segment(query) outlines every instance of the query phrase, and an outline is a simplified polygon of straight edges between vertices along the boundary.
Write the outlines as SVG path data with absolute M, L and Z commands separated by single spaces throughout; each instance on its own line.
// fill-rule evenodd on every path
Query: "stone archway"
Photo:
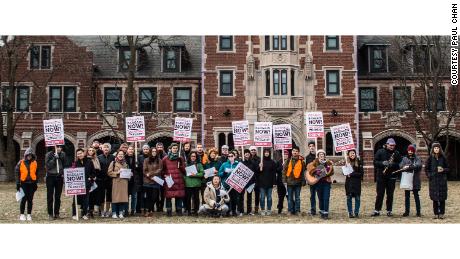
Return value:
M 447 137 L 444 133 L 439 137 L 439 141 L 444 150 L 448 161 L 449 169 L 448 180 L 460 180 L 460 159 L 458 159 L 460 156 L 460 132 L 449 128 L 449 134 Z M 449 140 L 449 146 L 447 146 L 447 140 Z
M 373 142 L 374 148 L 376 144 L 383 139 L 396 136 L 403 138 L 407 140 L 411 143 L 416 143 L 416 140 L 413 135 L 411 135 L 408 133 L 404 131 L 395 129 L 391 129 L 387 130 L 380 132 L 373 137 Z
M 151 141 L 161 137 L 173 137 L 173 132 L 171 131 L 158 131 L 150 135 L 146 138 L 145 142 L 151 142 Z
M 103 138 L 108 137 L 117 137 L 121 139 L 122 140 L 124 139 L 124 135 L 123 132 L 119 131 L 115 131 L 116 133 L 116 134 L 111 130 L 101 130 L 103 131 L 99 131 L 93 134 L 88 138 L 87 143 L 92 143 L 94 140 Z

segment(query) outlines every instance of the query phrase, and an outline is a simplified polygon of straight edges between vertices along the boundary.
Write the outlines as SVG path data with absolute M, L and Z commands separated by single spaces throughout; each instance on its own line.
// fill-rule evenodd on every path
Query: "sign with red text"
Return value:
M 86 194 L 85 170 L 85 168 L 84 167 L 80 167 L 78 168 L 65 168 L 64 171 L 65 193 L 66 196 L 75 195 L 82 195 Z
M 331 127 L 331 133 L 332 135 L 335 152 L 340 152 L 355 149 L 355 144 L 354 144 L 351 130 L 350 125 L 348 122 L 347 124 L 343 124 L 336 126 Z
M 242 163 L 239 163 L 228 178 L 227 177 L 226 183 L 231 187 L 240 193 L 242 192 L 254 174 L 254 172 L 247 167 Z
M 127 142 L 130 142 L 145 141 L 145 126 L 144 117 L 142 116 L 134 116 L 132 117 L 126 117 L 126 136 Z
M 50 146 L 63 145 L 65 144 L 64 139 L 64 128 L 62 119 L 52 119 L 50 120 L 45 120 L 43 121 L 44 129 L 44 134 L 45 144 L 48 148 Z
M 192 129 L 193 120 L 192 118 L 188 118 L 176 117 L 175 119 L 174 128 L 174 132 L 173 141 L 185 142 L 189 142 L 191 141 Z
M 272 122 L 255 122 L 254 125 L 254 146 L 259 147 L 272 147 Z
M 323 113 L 321 112 L 307 112 L 305 115 L 306 126 L 307 132 L 307 138 L 323 138 L 324 136 L 324 128 Z
M 232 122 L 232 126 L 234 145 L 237 146 L 241 146 L 250 145 L 252 144 L 250 139 L 249 126 L 249 122 L 247 121 L 234 121 Z
M 289 124 L 281 124 L 279 125 L 273 125 L 274 146 L 275 151 L 276 150 L 287 149 L 292 149 L 292 138 L 291 125 Z

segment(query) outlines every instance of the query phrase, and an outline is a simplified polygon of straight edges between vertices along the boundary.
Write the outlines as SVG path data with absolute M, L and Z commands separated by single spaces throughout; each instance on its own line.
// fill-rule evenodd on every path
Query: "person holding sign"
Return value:
M 445 209 L 445 203 L 448 194 L 447 175 L 449 172 L 449 167 L 445 156 L 442 150 L 441 146 L 439 142 L 436 141 L 432 143 L 431 152 L 425 166 L 425 171 L 427 176 L 429 180 L 429 194 L 430 198 L 433 202 L 433 211 L 435 216 L 434 219 L 444 219 Z
M 324 150 L 321 149 L 317 151 L 317 158 L 307 166 L 307 170 L 310 175 L 318 179 L 317 186 L 318 197 L 319 205 L 320 210 L 319 211 L 322 219 L 328 219 L 329 211 L 329 204 L 331 185 L 332 181 L 331 177 L 334 173 L 333 164 L 331 161 L 326 159 L 326 154 Z
M 206 214 L 219 217 L 219 216 L 226 215 L 229 209 L 227 203 L 231 200 L 226 192 L 221 186 L 221 182 L 220 177 L 216 175 L 217 176 L 213 176 L 212 181 L 207 183 L 207 187 L 204 193 L 205 204 L 202 205 L 199 210 L 198 214 Z
M 409 145 L 407 149 L 407 156 L 403 157 L 403 158 L 400 164 L 400 168 L 405 170 L 403 173 L 407 173 L 412 175 L 412 190 L 407 190 L 405 190 L 405 211 L 403 217 L 409 216 L 410 210 L 410 192 L 412 191 L 414 197 L 416 208 L 416 213 L 417 217 L 421 217 L 421 207 L 420 203 L 419 192 L 421 188 L 420 174 L 422 167 L 422 162 L 420 158 L 415 154 L 416 150 L 415 144 L 413 145 Z
M 128 166 L 125 160 L 125 155 L 124 151 L 120 149 L 116 153 L 115 160 L 111 162 L 108 168 L 108 174 L 112 179 L 112 218 L 117 219 L 117 218 L 124 219 L 124 212 L 128 210 L 128 179 L 120 177 L 121 169 L 128 169 Z
M 286 161 L 283 169 L 283 173 L 282 178 L 283 184 L 287 184 L 288 198 L 288 210 L 292 216 L 300 213 L 300 195 L 302 186 L 306 186 L 305 173 L 306 166 L 303 158 L 299 154 L 299 147 L 292 147 L 292 155 L 290 159 Z
M 20 191 L 21 188 L 24 193 L 24 197 L 20 200 L 20 215 L 19 219 L 22 221 L 31 221 L 32 219 L 31 213 L 32 213 L 33 202 L 34 194 L 37 189 L 37 166 L 36 157 L 31 147 L 25 151 L 23 159 L 19 161 L 15 168 L 16 184 L 16 190 Z M 27 215 L 23 212 L 25 212 L 26 202 L 27 204 Z
M 289 150 L 284 150 L 284 154 L 278 155 L 275 161 L 277 166 L 276 173 L 276 180 L 278 199 L 277 210 L 278 208 L 278 214 L 282 214 L 282 212 L 284 205 L 284 200 L 286 199 L 287 201 L 287 195 L 286 197 L 287 191 L 286 186 L 284 185 L 282 180 L 283 176 L 283 162 L 289 160 Z M 281 153 L 275 153 L 276 154 L 274 155 L 279 154 Z
M 260 189 L 258 185 L 258 180 L 259 174 L 257 174 L 255 173 L 255 178 L 254 195 L 255 193 L 254 200 L 255 204 L 254 205 L 254 210 L 255 214 L 258 214 L 259 212 L 260 198 Z M 255 171 L 253 172 L 259 172 L 260 168 L 259 167 L 261 162 L 261 158 L 258 156 L 256 147 L 255 146 L 251 146 L 250 148 L 251 156 L 251 161 L 253 162 Z
M 144 195 L 143 193 L 145 207 L 144 216 L 149 217 L 153 216 L 154 206 L 160 199 L 160 190 L 164 187 L 158 183 L 158 178 L 162 179 L 161 178 L 163 167 L 163 163 L 158 154 L 157 155 L 157 150 L 154 146 L 151 150 L 149 157 L 144 160 L 143 169 L 143 187 Z
M 195 167 L 194 172 L 195 170 L 196 174 L 190 174 L 185 176 L 185 190 L 186 192 L 185 205 L 188 217 L 192 215 L 197 216 L 200 203 L 199 195 L 201 187 L 202 180 L 204 175 L 204 170 L 200 160 L 198 162 L 198 155 L 196 151 L 191 151 L 189 155 L 189 159 L 187 162 L 187 167 Z M 192 210 L 192 201 L 193 203 L 193 213 Z
M 228 157 L 228 161 L 222 164 L 219 170 L 219 177 L 220 177 L 223 184 L 224 189 L 228 191 L 229 189 L 231 211 L 233 216 L 236 216 L 236 209 L 238 202 L 238 192 L 235 190 L 230 190 L 230 187 L 226 182 L 227 179 L 233 171 L 237 166 L 239 162 L 235 160 L 235 154 L 232 152 L 230 152 L 227 157 Z
M 86 152 L 80 148 L 76 150 L 76 160 L 71 167 L 76 168 L 85 168 L 85 183 L 86 193 L 81 195 L 77 195 L 77 204 L 75 204 L 75 199 L 73 199 L 72 208 L 72 219 L 77 220 L 76 211 L 76 207 L 78 203 L 82 212 L 82 219 L 87 220 L 89 219 L 88 215 L 89 199 L 89 192 L 91 185 L 92 179 L 96 176 L 93 175 L 94 171 L 94 167 L 93 163 L 90 158 L 86 157 Z
M 255 172 L 259 174 L 258 180 L 258 184 L 260 191 L 260 201 L 261 215 L 265 216 L 266 214 L 267 216 L 271 215 L 272 201 L 272 189 L 276 182 L 276 173 L 277 167 L 275 161 L 271 159 L 271 154 L 270 149 L 266 148 L 263 151 L 263 158 L 259 168 L 260 168 L 260 172 Z M 265 199 L 267 202 L 267 209 L 265 212 Z
M 396 144 L 393 138 L 389 138 L 386 143 L 385 147 L 377 151 L 374 158 L 374 167 L 376 171 L 377 183 L 376 191 L 377 193 L 375 204 L 375 208 L 374 213 L 370 216 L 379 216 L 383 205 L 383 200 L 386 191 L 387 197 L 386 202 L 387 216 L 391 217 L 392 215 L 393 197 L 397 175 L 392 173 L 399 169 L 399 165 L 402 159 L 398 151 L 395 150 Z
M 62 146 L 57 145 L 54 150 L 48 152 L 45 156 L 46 181 L 47 195 L 47 206 L 48 216 L 50 220 L 59 219 L 61 200 L 61 196 L 64 182 L 63 178 L 64 168 L 68 167 L 71 161 L 67 162 L 66 155 L 62 150 Z
M 245 149 L 244 152 L 243 161 L 242 163 L 252 171 L 254 172 L 253 176 L 251 178 L 245 188 L 247 195 L 247 200 L 246 204 L 247 208 L 247 212 L 246 210 L 247 215 L 255 215 L 252 211 L 252 194 L 254 190 L 256 183 L 256 176 L 258 172 L 259 174 L 259 169 L 258 165 L 255 164 L 251 158 L 251 153 L 249 149 Z M 240 197 L 241 208 L 240 213 L 244 213 L 244 206 L 243 208 L 244 200 L 244 191 L 240 194 L 239 199 Z
M 202 185 L 201 190 L 202 204 L 204 204 L 204 190 L 206 189 L 207 185 L 208 182 L 212 181 L 212 176 L 217 175 L 218 171 L 220 167 L 220 163 L 218 159 L 218 150 L 215 148 L 211 148 L 208 152 L 207 156 L 206 157 L 205 163 L 203 163 L 204 170 L 205 170 L 205 174 Z M 206 172 L 209 172 L 209 170 L 213 170 L 211 175 L 206 175 Z
M 138 161 L 136 161 L 135 151 L 134 146 L 129 145 L 125 158 L 127 164 L 129 169 L 131 169 L 132 174 L 133 174 L 128 183 L 128 192 L 131 197 L 131 216 L 134 216 L 135 212 L 140 213 L 140 211 L 137 211 L 138 193 L 138 191 L 142 185 L 142 172 L 139 171 L 139 166 Z
M 185 162 L 182 157 L 179 156 L 179 147 L 177 143 L 172 143 L 170 146 L 171 150 L 167 157 L 163 158 L 163 170 L 162 177 L 171 177 L 173 181 L 173 185 L 169 187 L 166 185 L 164 186 L 166 202 L 167 215 L 168 217 L 172 216 L 172 199 L 175 198 L 175 207 L 177 216 L 182 216 L 182 208 L 183 200 L 185 196 L 185 185 L 184 181 L 185 169 Z
M 108 176 L 108 170 L 110 163 L 114 161 L 115 157 L 111 153 L 111 145 L 108 143 L 103 143 L 102 148 L 103 154 L 99 155 L 98 158 L 101 168 L 100 174 L 96 179 L 96 183 L 98 186 L 99 191 L 98 192 L 99 195 L 97 203 L 102 211 L 101 217 L 110 217 L 110 206 L 112 199 L 111 194 L 112 196 L 112 178 Z
M 355 150 L 348 150 L 347 153 L 346 166 L 352 169 L 351 173 L 346 175 L 345 185 L 345 189 L 347 200 L 347 207 L 349 218 L 359 218 L 360 201 L 361 191 L 361 183 L 363 179 L 364 172 L 362 160 L 357 156 Z M 352 201 L 353 197 L 355 200 L 355 208 L 353 214 Z
M 101 168 L 100 163 L 97 157 L 96 150 L 94 147 L 89 147 L 87 151 L 87 156 L 90 161 L 91 161 L 92 165 L 90 175 L 93 176 L 90 183 L 90 187 L 95 184 L 97 177 L 98 179 L 100 174 Z M 97 200 L 99 196 L 99 188 L 96 183 L 96 189 L 89 193 L 89 212 L 88 210 L 89 217 L 94 218 L 94 210 L 98 211 L 99 215 L 101 214 L 101 209 Z

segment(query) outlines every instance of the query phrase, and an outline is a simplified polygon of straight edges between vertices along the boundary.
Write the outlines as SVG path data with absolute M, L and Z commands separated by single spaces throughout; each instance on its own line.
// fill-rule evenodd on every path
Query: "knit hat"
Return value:
M 416 152 L 416 148 L 415 145 L 409 145 L 407 149 L 407 151 L 412 151 L 410 152 L 414 153 Z
M 254 146 L 250 146 L 249 150 L 256 150 L 258 149 Z
M 289 150 L 285 149 L 284 151 L 284 155 L 290 156 L 289 155 Z
M 432 148 L 437 147 L 441 148 L 441 144 L 437 141 L 436 141 L 432 143 Z
M 324 153 L 325 156 L 326 154 L 326 153 L 323 149 L 319 149 L 318 151 L 317 149 L 317 156 L 318 158 L 320 153 Z
M 142 149 L 150 149 L 150 146 L 147 144 L 146 144 L 142 146 Z
M 386 144 L 391 145 L 396 145 L 396 143 L 394 139 L 392 138 L 388 138 L 387 142 L 386 143 Z

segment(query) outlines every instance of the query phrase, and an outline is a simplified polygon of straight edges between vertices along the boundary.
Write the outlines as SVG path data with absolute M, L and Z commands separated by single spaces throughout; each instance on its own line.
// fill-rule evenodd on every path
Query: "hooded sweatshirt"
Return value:
M 16 182 L 17 184 L 22 183 L 33 183 L 37 181 L 37 166 L 36 157 L 34 153 L 33 152 L 32 148 L 28 148 L 25 152 L 24 154 L 24 158 L 18 162 L 18 163 L 15 168 Z M 31 160 L 27 160 L 26 158 L 28 155 L 32 155 Z

